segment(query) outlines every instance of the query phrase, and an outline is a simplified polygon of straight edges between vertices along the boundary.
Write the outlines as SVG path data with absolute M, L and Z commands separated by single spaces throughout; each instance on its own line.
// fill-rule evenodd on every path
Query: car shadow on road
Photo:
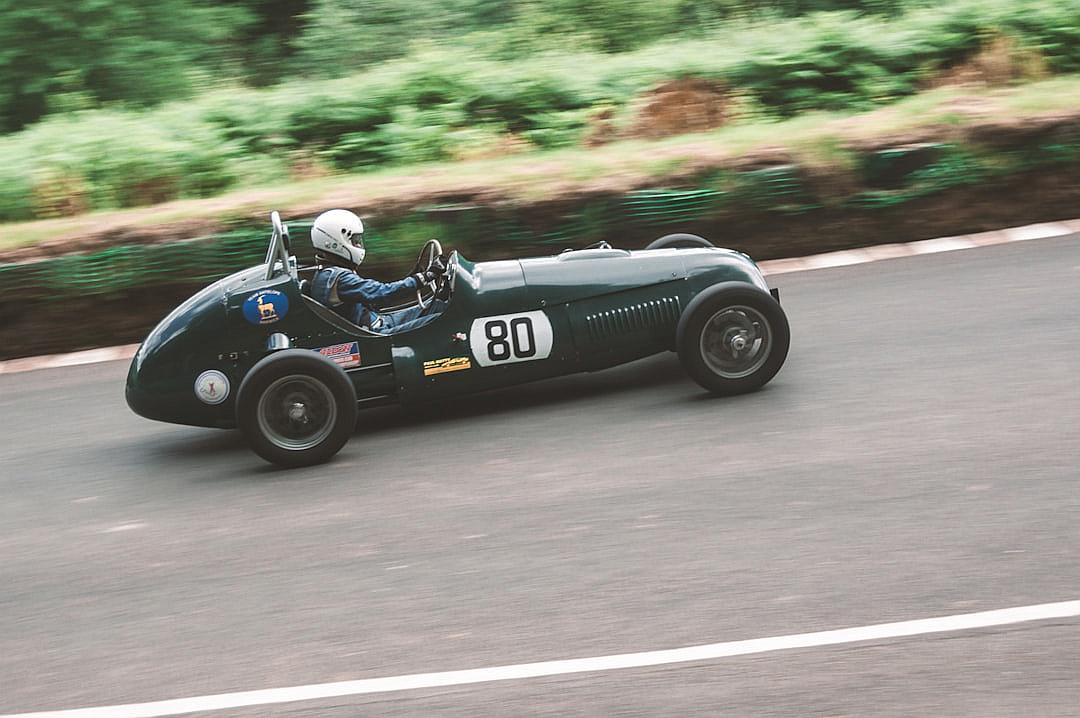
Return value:
M 369 409 L 361 412 L 358 420 L 356 434 L 365 436 L 507 413 L 523 413 L 551 406 L 581 404 L 611 396 L 671 386 L 673 402 L 695 400 L 701 390 L 687 378 L 674 354 L 663 354 L 598 372 L 577 374 L 408 407 L 396 405 Z M 301 476 L 304 472 L 292 472 L 265 463 L 251 453 L 239 431 L 189 428 L 180 428 L 142 446 L 144 454 L 156 458 L 160 467 L 171 464 L 214 466 L 215 479 L 251 477 L 263 479 L 275 474 Z
M 217 464 L 223 459 L 243 455 L 250 452 L 240 432 L 235 430 L 226 430 L 192 427 L 182 427 L 148 442 L 142 444 L 142 453 L 156 457 L 164 463 L 172 463 L 197 464 L 205 466 Z
M 184 428 L 181 434 L 162 438 L 147 444 L 141 448 L 142 455 L 155 472 L 171 475 L 178 471 L 193 483 L 208 483 L 304 479 L 304 471 L 293 471 L 267 463 L 252 452 L 239 431 L 192 428 Z

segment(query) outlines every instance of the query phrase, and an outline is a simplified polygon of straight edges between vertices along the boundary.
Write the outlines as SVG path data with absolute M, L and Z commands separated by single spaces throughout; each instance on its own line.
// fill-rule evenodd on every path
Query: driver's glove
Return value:
M 433 283 L 437 276 L 433 271 L 417 272 L 411 276 L 416 279 L 419 285 L 427 285 Z

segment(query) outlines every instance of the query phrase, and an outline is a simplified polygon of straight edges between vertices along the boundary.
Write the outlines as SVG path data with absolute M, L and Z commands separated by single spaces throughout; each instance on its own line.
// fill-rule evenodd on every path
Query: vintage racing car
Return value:
M 717 248 L 694 234 L 667 235 L 639 251 L 618 250 L 604 243 L 547 257 L 472 263 L 454 251 L 445 257 L 436 239 L 426 243 L 416 263 L 421 271 L 440 259 L 448 265 L 437 286 L 417 294 L 415 301 L 425 305 L 434 295 L 449 300 L 445 312 L 424 327 L 385 336 L 353 324 L 309 296 L 306 277 L 315 267 L 301 268 L 291 253 L 287 228 L 274 211 L 271 238 L 264 263 L 219 280 L 181 304 L 148 335 L 132 361 L 126 383 L 126 400 L 134 412 L 147 418 L 188 425 L 240 429 L 255 452 L 275 465 L 300 466 L 324 462 L 338 452 L 355 430 L 358 409 L 387 403 L 427 401 L 583 371 L 598 370 L 674 349 L 687 373 L 708 391 L 728 395 L 756 390 L 780 370 L 789 349 L 789 327 L 776 290 L 770 290 L 756 264 L 743 253 Z

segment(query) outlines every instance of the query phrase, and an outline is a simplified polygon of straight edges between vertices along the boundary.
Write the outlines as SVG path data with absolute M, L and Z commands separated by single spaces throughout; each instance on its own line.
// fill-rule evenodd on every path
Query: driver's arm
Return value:
M 344 273 L 340 278 L 337 285 L 337 294 L 341 300 L 352 303 L 362 303 L 366 305 L 377 305 L 391 299 L 396 295 L 415 290 L 419 288 L 421 281 L 419 275 L 412 275 L 401 280 L 386 283 L 371 279 L 361 277 L 353 273 Z

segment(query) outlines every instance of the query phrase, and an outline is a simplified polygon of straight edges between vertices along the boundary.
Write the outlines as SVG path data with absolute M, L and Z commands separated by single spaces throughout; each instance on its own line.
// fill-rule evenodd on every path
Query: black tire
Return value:
M 285 467 L 309 466 L 327 461 L 343 447 L 355 429 L 357 414 L 357 401 L 354 388 L 343 370 L 318 353 L 301 349 L 291 349 L 272 353 L 258 362 L 242 381 L 236 404 L 237 424 L 253 451 L 268 462 Z
M 677 329 L 676 344 L 680 360 L 687 373 L 704 388 L 717 395 L 734 395 L 757 390 L 774 377 L 785 361 L 790 346 L 790 328 L 783 309 L 770 294 L 750 284 L 741 282 L 727 282 L 712 286 L 694 298 L 683 313 Z
M 715 246 L 708 240 L 697 235 L 685 233 L 676 233 L 663 236 L 653 241 L 644 248 L 647 250 L 673 248 L 706 248 Z

